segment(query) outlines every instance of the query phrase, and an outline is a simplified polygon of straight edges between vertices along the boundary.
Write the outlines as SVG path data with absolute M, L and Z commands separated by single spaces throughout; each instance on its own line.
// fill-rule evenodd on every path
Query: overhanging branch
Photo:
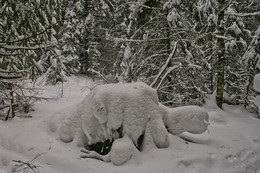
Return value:
M 19 74 L 13 75 L 8 75 L 0 73 L 0 79 L 19 79 L 23 77 L 23 76 Z
M 167 60 L 161 69 L 161 70 L 155 79 L 151 84 L 150 86 L 153 88 L 157 86 L 156 85 L 158 82 L 160 78 L 161 78 L 167 67 L 169 67 L 169 65 L 171 61 L 171 60 L 173 57 L 177 49 L 177 46 L 179 41 L 178 39 L 175 43 L 173 50 L 170 54 Z
M 10 45 L 0 45 L 0 49 L 1 48 L 8 50 L 34 50 L 46 48 L 52 47 L 57 45 L 56 41 L 55 43 L 50 43 L 46 45 L 29 46 L 28 47 L 26 46 Z
M 228 13 L 228 12 L 224 14 L 232 16 L 245 17 L 252 16 L 256 16 L 260 15 L 260 11 L 252 13 Z

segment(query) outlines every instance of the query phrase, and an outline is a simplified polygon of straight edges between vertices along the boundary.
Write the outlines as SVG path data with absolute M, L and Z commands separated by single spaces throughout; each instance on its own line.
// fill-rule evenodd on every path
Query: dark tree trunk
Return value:
M 218 34 L 219 36 L 217 40 L 218 51 L 217 68 L 217 90 L 216 101 L 219 108 L 222 108 L 223 101 L 223 97 L 225 81 L 225 68 L 226 64 L 225 55 L 225 46 L 224 39 L 220 36 L 224 36 L 224 23 L 223 25 L 224 19 L 224 10 L 225 0 L 218 0 L 218 7 L 219 11 L 218 20 Z

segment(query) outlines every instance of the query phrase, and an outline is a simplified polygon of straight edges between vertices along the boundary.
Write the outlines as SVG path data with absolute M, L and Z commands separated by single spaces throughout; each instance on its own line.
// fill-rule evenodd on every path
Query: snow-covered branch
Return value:
M 19 79 L 23 77 L 23 76 L 19 74 L 13 75 L 5 75 L 7 74 L 0 73 L 0 79 Z
M 43 45 L 30 46 L 26 46 L 10 45 L 1 45 L 0 48 L 2 48 L 8 50 L 20 50 L 18 49 L 23 50 L 35 50 L 39 49 L 52 47 L 57 45 L 57 43 L 55 42 L 47 44 L 46 45 L 42 44 Z
M 220 35 L 215 35 L 216 38 L 219 38 L 230 41 L 233 40 L 235 39 L 232 37 L 227 37 Z
M 243 17 L 253 16 L 257 16 L 260 15 L 260 11 L 252 13 L 231 13 L 227 12 L 226 15 L 234 16 Z
M 180 65 L 176 65 L 174 66 L 170 68 L 169 68 L 160 81 L 156 89 L 157 91 L 159 89 L 162 83 L 168 75 L 170 73 L 174 70 L 180 67 Z
M 117 42 L 142 42 L 153 41 L 162 40 L 166 40 L 169 38 L 164 37 L 166 38 L 162 38 L 148 39 L 141 40 L 133 39 L 129 39 L 119 38 L 115 38 L 113 39 Z
M 166 56 L 166 53 L 164 53 L 168 50 L 163 50 L 161 51 L 160 51 L 156 53 L 155 53 L 143 60 L 141 61 L 143 62 L 139 63 L 132 73 L 132 75 L 134 75 L 139 72 L 139 69 L 140 71 L 142 67 L 150 60 L 155 57 L 158 57 L 163 55 Z
M 107 83 L 108 83 L 108 81 L 104 75 L 103 75 L 99 72 L 93 69 L 91 69 L 87 70 L 98 75 Z
M 68 18 L 64 18 L 58 21 L 57 22 L 50 25 L 38 32 L 39 33 L 32 34 L 26 37 L 11 41 L 4 42 L 0 42 L 0 47 L 4 45 L 9 45 L 11 44 L 20 42 L 25 41 L 37 36 L 41 35 L 45 33 L 49 30 L 55 26 L 61 25 L 60 24 L 60 23 L 65 21 L 68 20 L 75 18 L 80 18 L 86 14 L 81 14 L 81 15 L 69 17 Z
M 171 60 L 173 57 L 176 51 L 179 40 L 178 39 L 175 43 L 173 50 L 169 56 L 167 60 L 159 73 L 155 79 L 151 84 L 150 86 L 153 88 L 154 88 L 156 84 L 161 77 L 164 72 L 169 65 L 171 61 Z
M 22 54 L 16 53 L 10 53 L 0 52 L 0 56 L 17 56 Z M 1 47 L 1 46 L 0 45 L 0 47 Z

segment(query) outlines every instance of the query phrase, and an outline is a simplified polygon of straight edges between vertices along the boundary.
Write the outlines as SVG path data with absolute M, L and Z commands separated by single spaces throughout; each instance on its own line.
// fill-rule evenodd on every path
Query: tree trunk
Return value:
M 14 106 L 15 102 L 14 95 L 13 86 L 10 82 L 7 86 L 7 89 L 11 91 L 9 91 L 10 97 L 10 104 L 9 109 L 5 118 L 6 122 L 7 121 L 11 113 L 11 118 L 14 118 L 15 116 L 15 104 Z
M 165 19 L 166 25 L 166 34 L 167 38 L 166 42 L 167 54 L 170 55 L 171 51 L 171 41 L 170 36 L 171 38 L 171 33 L 170 33 L 171 31 L 169 22 L 167 21 L 167 17 L 169 13 L 169 9 L 166 9 Z M 171 74 L 167 76 L 168 85 L 168 89 L 169 93 L 172 93 L 173 92 L 172 81 L 172 74 L 170 73 Z M 167 66 L 168 70 L 172 65 L 172 58 Z M 169 104 L 169 106 L 172 106 L 172 100 Z M 166 98 L 167 100 L 169 99 L 167 98 Z M 170 98 L 171 100 L 173 99 L 171 98 Z
M 93 4 L 92 0 L 86 0 L 84 4 L 85 14 L 84 12 L 83 19 L 81 20 L 86 20 L 86 18 L 90 18 L 87 20 L 89 20 L 87 24 L 85 25 L 85 29 L 84 34 L 82 39 L 83 49 L 81 56 L 79 60 L 81 64 L 80 71 L 81 73 L 86 74 L 92 77 L 93 80 L 93 74 L 91 71 L 93 68 L 93 57 L 92 52 L 93 54 L 92 46 L 94 34 L 93 17 Z
M 217 42 L 218 50 L 217 69 L 217 90 L 216 101 L 219 108 L 222 108 L 223 100 L 224 87 L 225 81 L 224 81 L 226 61 L 225 60 L 225 46 L 224 39 L 220 37 L 218 37 Z M 218 20 L 218 35 L 220 36 L 224 36 L 224 23 L 223 25 L 224 19 L 224 10 L 225 0 L 218 0 L 218 7 L 219 11 Z

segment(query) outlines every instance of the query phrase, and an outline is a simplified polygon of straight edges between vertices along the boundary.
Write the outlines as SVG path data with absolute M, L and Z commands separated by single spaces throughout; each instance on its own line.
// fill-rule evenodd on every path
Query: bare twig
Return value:
M 37 169 L 41 166 L 38 166 L 34 164 L 33 164 L 36 159 L 42 155 L 48 153 L 46 152 L 42 153 L 41 153 L 35 156 L 32 160 L 28 161 L 14 160 L 12 161 L 15 163 L 14 167 L 12 171 L 13 173 L 20 172 L 29 173 L 29 171 L 32 171 L 34 173 L 40 173 L 39 169 Z

